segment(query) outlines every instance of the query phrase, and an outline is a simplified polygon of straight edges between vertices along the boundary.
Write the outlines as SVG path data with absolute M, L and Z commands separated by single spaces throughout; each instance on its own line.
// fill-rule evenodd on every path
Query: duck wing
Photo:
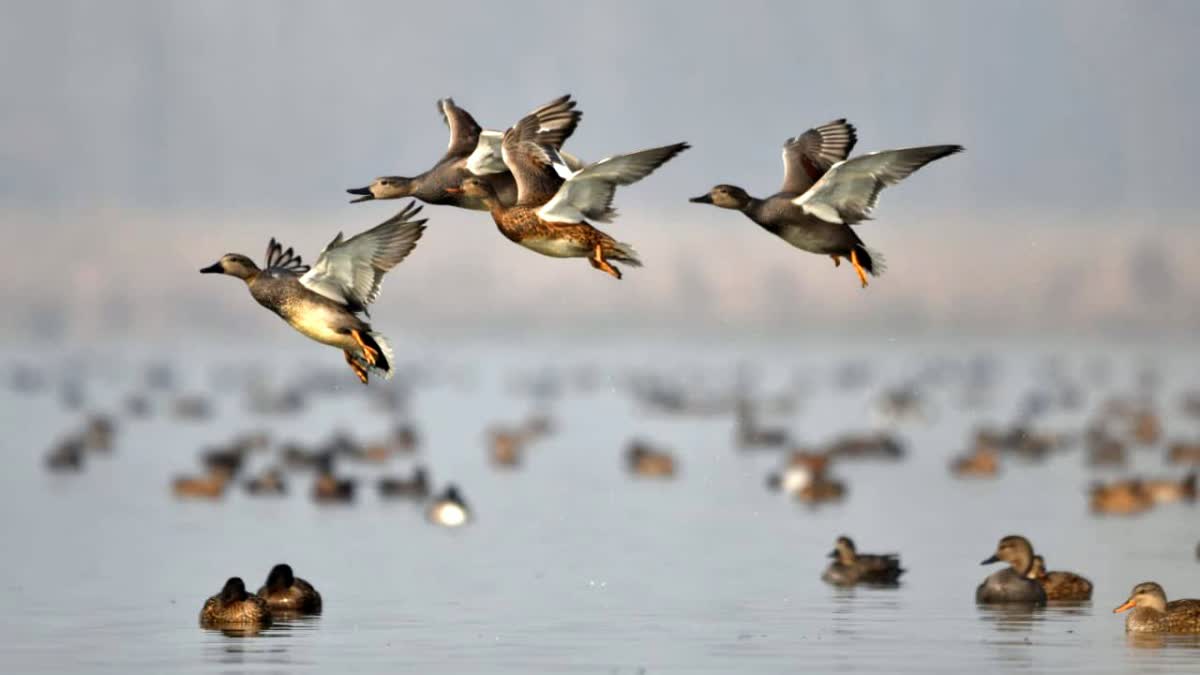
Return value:
M 930 162 L 962 151 L 964 147 L 957 145 L 937 145 L 884 151 L 866 154 L 836 163 L 808 191 L 790 201 L 809 215 L 831 223 L 852 225 L 869 218 L 883 188 L 897 183 Z
M 810 129 L 798 136 L 790 138 L 784 144 L 782 154 L 785 175 L 781 192 L 799 195 L 805 192 L 835 164 L 846 159 L 857 141 L 856 128 L 847 122 L 843 117 Z
M 609 222 L 617 214 L 611 206 L 617 186 L 632 184 L 646 177 L 667 161 L 690 147 L 686 142 L 606 158 L 572 172 L 567 162 L 558 151 L 551 148 L 542 148 L 551 157 L 556 173 L 568 176 L 551 199 L 537 213 L 545 221 L 555 222 L 578 223 L 588 219 L 599 222 Z
M 448 147 L 443 159 L 465 157 L 471 154 L 477 147 L 482 130 L 480 126 L 467 111 L 457 106 L 452 98 L 444 98 L 439 100 L 437 104 L 443 120 L 449 129 L 450 135 Z
M 426 219 L 415 219 L 422 207 L 412 201 L 405 208 L 388 220 L 373 228 L 344 241 L 341 232 L 325 247 L 314 266 L 300 278 L 300 283 L 318 294 L 345 305 L 353 312 L 366 312 L 366 307 L 377 299 L 384 274 L 398 264 L 412 251 L 423 232 Z
M 301 256 L 295 254 L 291 247 L 285 249 L 272 237 L 266 249 L 264 270 L 280 270 L 300 275 L 309 271 L 310 267 L 302 262 Z
M 513 175 L 517 186 L 517 205 L 537 206 L 545 203 L 551 199 L 567 176 L 561 175 L 554 169 L 552 157 L 547 149 L 557 149 L 574 130 L 583 113 L 575 109 L 575 102 L 567 95 L 554 100 L 528 114 L 503 133 L 501 144 L 501 155 L 504 164 Z

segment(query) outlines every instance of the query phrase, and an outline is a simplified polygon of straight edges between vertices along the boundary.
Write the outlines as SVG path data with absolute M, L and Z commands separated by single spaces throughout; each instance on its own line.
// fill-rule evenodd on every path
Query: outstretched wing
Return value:
M 883 188 L 895 184 L 930 162 L 964 150 L 960 145 L 937 145 L 884 151 L 862 155 L 836 164 L 806 192 L 791 201 L 809 214 L 826 222 L 851 225 L 868 219 L 877 202 L 879 194 Z
M 799 195 L 806 191 L 837 162 L 845 160 L 849 155 L 857 140 L 855 127 L 843 118 L 831 121 L 811 129 L 800 135 L 789 139 L 785 142 L 782 152 L 784 168 L 784 179 L 781 192 Z
M 602 159 L 575 172 L 570 172 L 566 162 L 557 151 L 549 150 L 552 155 L 556 172 L 569 175 L 552 198 L 538 211 L 539 217 L 546 221 L 576 223 L 589 219 L 599 222 L 608 222 L 616 215 L 611 206 L 617 186 L 631 184 L 644 178 L 673 157 L 690 147 L 686 142 L 670 145 Z
M 483 130 L 480 134 L 475 148 L 468 157 L 466 163 L 467 170 L 474 175 L 489 175 L 508 171 L 502 157 L 502 146 L 503 132 L 488 130 Z
M 303 274 L 309 271 L 309 266 L 304 264 L 300 256 L 294 253 L 291 247 L 285 249 L 272 237 L 267 248 L 264 260 L 264 269 L 274 269 L 287 271 L 297 275 Z
M 554 100 L 528 114 L 503 133 L 501 152 L 503 162 L 512 173 L 517 186 L 517 205 L 540 206 L 551 199 L 565 178 L 555 171 L 552 157 L 546 149 L 557 149 L 574 130 L 583 113 L 575 109 L 575 102 L 567 95 Z
M 438 100 L 438 108 L 450 132 L 449 142 L 445 157 L 464 157 L 469 155 L 476 149 L 482 129 L 469 113 L 455 104 L 452 98 L 446 98 Z
M 366 306 L 377 299 L 384 274 L 402 261 L 414 248 L 424 229 L 425 219 L 414 219 L 422 208 L 414 201 L 390 219 L 371 229 L 343 241 L 341 232 L 324 249 L 312 269 L 300 278 L 300 283 L 316 293 L 343 304 L 352 311 L 366 313 Z

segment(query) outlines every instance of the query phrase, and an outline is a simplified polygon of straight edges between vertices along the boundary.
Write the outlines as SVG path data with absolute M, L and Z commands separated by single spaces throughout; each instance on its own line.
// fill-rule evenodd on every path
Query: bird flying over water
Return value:
M 290 248 L 285 250 L 273 237 L 268 245 L 264 267 L 260 269 L 248 256 L 229 252 L 212 265 L 201 269 L 201 273 L 219 273 L 242 279 L 257 302 L 278 315 L 297 331 L 314 340 L 343 350 L 347 363 L 363 384 L 368 383 L 368 370 L 376 370 L 388 380 L 395 370 L 394 353 L 387 339 L 358 315 L 369 317 L 367 306 L 378 298 L 384 274 L 401 262 L 414 248 L 424 229 L 425 219 L 415 219 L 422 208 L 411 201 L 402 211 L 376 227 L 347 239 L 340 233 L 327 245 L 311 268 Z
M 878 276 L 883 269 L 881 256 L 867 247 L 851 227 L 870 218 L 883 188 L 896 184 L 930 162 L 963 151 L 961 145 L 935 145 L 874 152 L 847 159 L 857 140 L 855 128 L 844 119 L 838 119 L 814 128 L 786 141 L 782 153 L 785 172 L 784 182 L 779 192 L 764 199 L 752 197 L 743 188 L 723 183 L 689 201 L 740 211 L 757 224 L 801 250 L 830 256 L 837 267 L 843 258 L 849 259 L 863 287 L 868 285 L 867 274 Z

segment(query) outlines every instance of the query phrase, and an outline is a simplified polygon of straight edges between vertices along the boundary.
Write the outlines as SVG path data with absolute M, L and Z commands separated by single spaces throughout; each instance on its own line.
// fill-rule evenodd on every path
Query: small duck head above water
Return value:
M 1010 535 L 1002 538 L 998 544 L 996 552 L 990 557 L 982 561 L 981 565 L 987 565 L 999 562 L 1007 562 L 1015 571 L 1023 576 L 1027 575 L 1033 564 L 1033 549 L 1029 541 L 1022 536 Z
M 245 588 L 244 581 L 239 577 L 232 577 L 227 580 L 219 596 L 222 602 L 227 603 L 239 602 L 247 599 L 249 595 Z
M 857 555 L 854 542 L 848 537 L 843 535 L 836 540 L 834 549 L 827 556 L 834 559 L 841 563 L 848 565 L 852 564 L 856 561 Z
M 266 581 L 265 586 L 266 590 L 283 590 L 291 587 L 296 582 L 292 568 L 287 564 L 277 564 L 271 570 Z
M 393 176 L 376 177 L 367 187 L 348 189 L 347 193 L 359 196 L 349 202 L 354 203 L 372 200 L 396 199 L 410 196 L 414 193 L 413 179 L 407 177 Z
M 1034 555 L 1029 569 L 1026 575 L 1027 578 L 1032 579 L 1041 579 L 1047 576 L 1044 559 L 1041 555 Z
M 1167 608 L 1167 601 L 1164 589 L 1156 582 L 1144 582 L 1135 586 L 1126 602 L 1113 609 L 1113 613 L 1121 613 L 1131 609 L 1146 608 L 1161 612 L 1165 612 Z
M 726 184 L 718 184 L 705 194 L 688 200 L 693 203 L 710 204 L 722 208 L 736 210 L 744 210 L 752 203 L 752 197 L 742 188 Z
M 254 279 L 262 270 L 248 257 L 242 254 L 228 253 L 215 263 L 198 271 L 204 274 L 223 274 L 235 277 L 248 282 Z

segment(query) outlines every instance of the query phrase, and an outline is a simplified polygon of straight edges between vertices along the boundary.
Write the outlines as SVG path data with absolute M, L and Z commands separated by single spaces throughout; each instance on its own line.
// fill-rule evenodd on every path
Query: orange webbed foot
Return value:
M 368 375 L 366 369 L 361 366 L 355 359 L 353 354 L 349 350 L 344 350 L 345 359 L 347 363 L 358 378 L 364 385 L 368 384 Z
M 377 359 L 378 351 L 365 344 L 359 331 L 355 329 L 351 329 L 351 334 L 361 350 L 364 360 L 370 365 L 375 366 Z
M 860 265 L 856 251 L 852 250 L 850 256 L 851 262 L 860 280 L 862 288 L 866 288 L 868 285 L 868 281 L 866 273 L 863 267 Z

